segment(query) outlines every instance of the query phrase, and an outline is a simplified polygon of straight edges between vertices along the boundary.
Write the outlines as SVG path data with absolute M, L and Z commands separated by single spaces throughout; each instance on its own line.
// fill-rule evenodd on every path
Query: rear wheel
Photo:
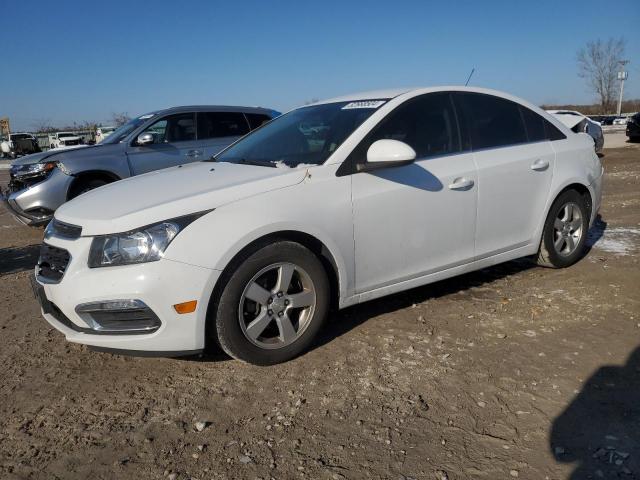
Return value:
M 552 205 L 545 223 L 538 256 L 538 265 L 554 268 L 565 268 L 577 262 L 583 254 L 586 241 L 590 214 L 584 196 L 574 190 L 568 190 L 560 195 Z
M 214 308 L 215 317 L 210 320 L 216 324 L 207 330 L 215 333 L 218 343 L 226 353 L 235 358 L 258 365 L 269 365 L 286 361 L 298 355 L 309 347 L 325 320 L 329 302 L 329 285 L 324 267 L 316 256 L 302 245 L 288 241 L 279 241 L 263 247 L 249 254 L 222 280 L 225 286 Z

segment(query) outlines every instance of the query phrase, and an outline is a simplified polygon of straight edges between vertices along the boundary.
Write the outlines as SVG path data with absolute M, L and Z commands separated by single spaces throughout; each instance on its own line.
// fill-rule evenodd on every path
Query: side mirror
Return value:
M 363 164 L 357 164 L 357 172 L 364 172 L 382 168 L 392 167 L 410 164 L 414 162 L 416 158 L 416 153 L 412 147 L 405 143 L 397 140 L 387 139 L 383 139 L 375 142 L 370 146 L 367 152 L 367 162 Z
M 136 142 L 138 146 L 143 146 L 151 144 L 155 143 L 154 142 L 154 138 L 152 133 L 146 132 L 147 133 L 143 133 L 138 136 Z

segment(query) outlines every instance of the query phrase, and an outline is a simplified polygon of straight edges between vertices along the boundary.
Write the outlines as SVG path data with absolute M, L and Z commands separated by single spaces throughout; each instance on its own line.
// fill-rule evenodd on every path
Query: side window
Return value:
M 538 114 L 523 106 L 519 106 L 525 125 L 528 141 L 533 142 L 545 141 L 547 137 L 544 123 L 545 119 Z
M 545 119 L 543 119 L 544 123 L 546 137 L 551 141 L 558 140 L 566 139 L 566 136 L 555 126 Z
M 366 152 L 371 144 L 380 139 L 395 139 L 406 143 L 412 147 L 416 152 L 418 159 L 460 152 L 460 141 L 454 109 L 449 92 L 437 93 L 427 94 L 407 101 L 399 106 L 380 122 L 362 143 L 362 156 L 366 155 Z
M 247 113 L 246 116 L 249 122 L 250 128 L 252 130 L 258 128 L 272 119 L 267 115 L 261 114 Z
M 170 143 L 177 142 L 195 140 L 195 122 L 193 113 L 181 113 L 164 117 L 145 129 L 143 133 L 151 133 L 154 138 L 154 144 Z
M 198 112 L 198 139 L 204 139 L 235 136 L 242 136 L 249 132 L 249 126 L 243 113 L 239 112 Z
M 459 93 L 457 95 L 471 140 L 471 145 L 474 150 L 514 145 L 527 142 L 527 135 L 518 104 L 502 98 L 486 94 L 470 93 Z

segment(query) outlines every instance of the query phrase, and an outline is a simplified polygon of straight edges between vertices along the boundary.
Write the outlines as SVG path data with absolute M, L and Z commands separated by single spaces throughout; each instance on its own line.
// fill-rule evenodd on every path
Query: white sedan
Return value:
M 582 257 L 588 229 L 599 208 L 603 168 L 588 135 L 576 135 L 556 119 L 526 101 L 495 91 L 475 88 L 447 87 L 375 92 L 346 96 L 295 109 L 245 136 L 211 160 L 174 167 L 117 182 L 82 195 L 60 207 L 46 232 L 34 284 L 46 319 L 70 340 L 101 350 L 170 356 L 196 353 L 216 343 L 232 357 L 256 364 L 272 364 L 292 359 L 310 346 L 332 307 L 341 308 L 521 257 L 535 254 L 541 266 L 568 267 Z

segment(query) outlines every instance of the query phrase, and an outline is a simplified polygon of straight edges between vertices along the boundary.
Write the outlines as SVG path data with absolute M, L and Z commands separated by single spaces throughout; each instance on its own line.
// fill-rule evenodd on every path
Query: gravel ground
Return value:
M 275 479 L 306 478 L 483 479 L 640 478 L 640 191 L 640 145 L 605 150 L 606 181 L 601 218 L 590 233 L 590 253 L 575 266 L 564 270 L 541 269 L 524 259 L 357 306 L 335 314 L 313 351 L 284 365 L 260 368 L 233 361 L 220 354 L 184 359 L 132 358 L 92 352 L 82 346 L 69 344 L 41 318 L 27 281 L 36 257 L 43 230 L 21 227 L 0 207 L 0 393 L 0 479 L 222 478 Z M 6 171 L 0 171 L 0 185 L 7 181 Z

